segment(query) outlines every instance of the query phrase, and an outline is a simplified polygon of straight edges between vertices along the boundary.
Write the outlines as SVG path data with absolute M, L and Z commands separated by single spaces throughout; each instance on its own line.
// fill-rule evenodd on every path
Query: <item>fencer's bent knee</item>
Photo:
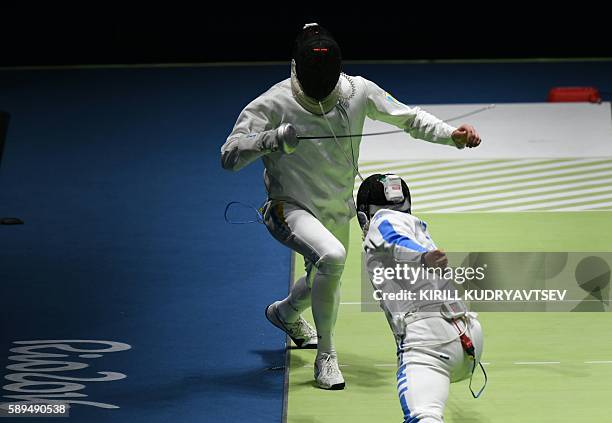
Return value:
M 338 241 L 335 246 L 330 246 L 319 259 L 315 264 L 319 273 L 328 275 L 337 276 L 339 277 L 343 271 L 346 258 L 346 251 L 343 245 Z
M 340 265 L 344 266 L 346 259 L 346 251 L 343 245 L 339 242 L 335 245 L 324 252 L 319 261 L 327 264 Z

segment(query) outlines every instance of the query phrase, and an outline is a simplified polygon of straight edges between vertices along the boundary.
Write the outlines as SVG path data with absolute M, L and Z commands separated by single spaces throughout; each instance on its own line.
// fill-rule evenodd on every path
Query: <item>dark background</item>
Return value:
M 201 3 L 198 9 L 187 10 L 176 3 L 159 6 L 144 5 L 140 8 L 96 4 L 61 10 L 55 6 L 32 6 L 18 10 L 4 5 L 0 18 L 0 34 L 1 42 L 0 66 L 104 64 L 199 63 L 257 61 L 287 61 L 290 57 L 293 38 L 304 23 L 316 21 L 329 28 L 339 41 L 346 60 L 396 60 L 612 57 L 608 16 L 582 2 L 566 6 L 559 4 L 550 9 L 535 11 L 535 3 L 529 5 L 501 2 L 469 7 L 465 4 L 445 5 L 441 3 L 406 3 L 401 7 L 391 3 L 364 5 L 360 3 L 342 3 L 338 10 L 332 11 L 323 3 L 300 3 L 300 10 L 288 10 L 287 4 L 258 3 L 256 8 L 227 2 L 222 4 Z

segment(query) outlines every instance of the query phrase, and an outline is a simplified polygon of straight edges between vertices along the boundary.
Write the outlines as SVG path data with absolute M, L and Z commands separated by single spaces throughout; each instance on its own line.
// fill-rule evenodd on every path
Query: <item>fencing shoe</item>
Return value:
M 317 384 L 321 389 L 336 390 L 342 390 L 345 386 L 345 382 L 339 368 L 336 353 L 319 353 L 315 359 L 314 370 L 314 376 Z
M 278 311 L 278 305 L 281 301 L 277 301 L 267 306 L 265 313 L 267 319 L 275 326 L 287 333 L 298 348 L 305 349 L 317 349 L 317 334 L 314 328 L 304 319 L 300 316 L 296 322 L 290 323 L 283 321 Z

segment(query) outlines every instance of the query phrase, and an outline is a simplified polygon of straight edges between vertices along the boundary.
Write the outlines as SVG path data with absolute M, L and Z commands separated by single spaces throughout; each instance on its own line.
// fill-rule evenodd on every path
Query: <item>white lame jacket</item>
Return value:
M 261 157 L 265 167 L 264 180 L 269 198 L 293 202 L 309 211 L 323 223 L 341 224 L 346 222 L 356 214 L 352 194 L 356 173 L 352 165 L 357 166 L 359 155 L 360 137 L 333 139 L 301 140 L 293 154 L 266 151 L 262 146 L 262 137 L 274 135 L 273 130 L 285 122 L 294 125 L 299 136 L 332 136 L 323 116 L 313 114 L 299 105 L 292 94 L 290 78 L 278 83 L 250 103 L 242 110 L 232 131 L 221 149 L 222 167 L 231 170 L 238 170 Z M 372 82 L 362 77 L 353 77 L 342 74 L 340 79 L 339 102 L 326 116 L 335 134 L 362 134 L 366 117 L 388 123 L 405 130 L 413 137 L 436 143 L 456 146 L 450 137 L 455 128 L 417 107 L 409 107 L 397 101 L 389 94 Z
M 363 244 L 365 252 L 364 263 L 374 290 L 384 293 L 399 293 L 403 291 L 413 292 L 415 296 L 413 300 L 403 298 L 398 300 L 390 297 L 378 298 L 380 305 L 383 310 L 394 333 L 399 334 L 403 332 L 402 320 L 406 313 L 423 310 L 422 317 L 435 310 L 438 316 L 440 304 L 447 301 L 432 298 L 431 296 L 421 297 L 421 292 L 446 291 L 448 296 L 457 297 L 457 290 L 452 280 L 439 277 L 435 273 L 427 272 L 427 277 L 421 272 L 416 278 L 414 273 L 407 273 L 401 272 L 399 276 L 395 273 L 391 276 L 383 275 L 380 269 L 394 269 L 398 266 L 426 271 L 422 263 L 422 254 L 436 249 L 436 245 L 428 233 L 427 224 L 415 216 L 402 212 L 386 209 L 381 209 L 375 213 L 370 222 L 369 228 Z
M 414 254 L 415 260 L 419 259 L 422 253 L 436 249 L 435 243 L 431 238 L 427 230 L 427 224 L 415 216 L 407 213 L 389 209 L 380 209 L 372 216 L 367 234 L 364 241 L 364 247 L 366 251 L 377 250 L 382 250 L 392 258 L 396 254 L 395 249 L 399 250 L 404 254 Z

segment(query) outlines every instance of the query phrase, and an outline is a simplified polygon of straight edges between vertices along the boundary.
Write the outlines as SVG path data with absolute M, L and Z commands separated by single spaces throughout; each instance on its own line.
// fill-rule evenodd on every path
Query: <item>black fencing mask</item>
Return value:
M 296 69 L 297 78 L 305 94 L 319 102 L 330 94 L 338 83 L 341 71 L 341 54 L 340 47 L 327 30 L 317 24 L 307 24 L 296 39 L 293 53 Z

